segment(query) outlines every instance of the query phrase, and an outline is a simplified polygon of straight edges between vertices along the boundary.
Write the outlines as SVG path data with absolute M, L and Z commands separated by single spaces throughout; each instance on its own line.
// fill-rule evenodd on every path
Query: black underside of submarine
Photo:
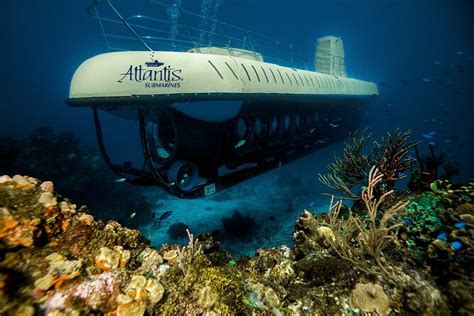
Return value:
M 161 103 L 155 106 L 148 105 L 135 105 L 140 128 L 140 135 L 145 163 L 142 169 L 133 168 L 129 163 L 113 163 L 105 150 L 99 114 L 99 110 L 107 110 L 107 107 L 92 107 L 100 150 L 106 162 L 113 171 L 133 184 L 142 185 L 158 185 L 171 194 L 181 198 L 195 198 L 207 196 L 292 161 L 330 144 L 344 139 L 360 125 L 361 102 L 348 102 L 316 103 L 311 101 L 297 102 L 284 100 L 280 101 L 244 101 L 237 116 L 221 122 L 212 122 L 200 120 L 177 110 L 168 104 Z

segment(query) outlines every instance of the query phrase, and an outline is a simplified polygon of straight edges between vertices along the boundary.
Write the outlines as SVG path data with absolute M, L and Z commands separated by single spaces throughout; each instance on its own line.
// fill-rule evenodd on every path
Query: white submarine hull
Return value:
M 160 104 L 181 104 L 181 110 L 188 113 L 193 113 L 193 106 L 188 102 L 204 102 L 226 101 L 225 103 L 216 103 L 216 106 L 224 107 L 232 113 L 238 113 L 238 107 L 243 101 L 254 100 L 301 102 L 311 102 L 315 106 L 327 103 L 352 103 L 373 97 L 378 94 L 377 86 L 373 83 L 351 78 L 297 69 L 240 57 L 187 52 L 139 52 L 131 51 L 107 53 L 96 56 L 84 62 L 76 71 L 72 79 L 69 98 L 66 102 L 72 106 L 96 106 L 116 110 L 117 115 L 127 116 L 126 105 L 141 103 L 153 106 Z M 210 115 L 216 114 L 210 111 Z

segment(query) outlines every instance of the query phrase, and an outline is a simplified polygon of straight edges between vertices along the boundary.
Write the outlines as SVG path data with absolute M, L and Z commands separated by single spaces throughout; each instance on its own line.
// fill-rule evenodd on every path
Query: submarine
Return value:
M 269 60 L 257 50 L 230 46 L 201 46 L 196 36 L 184 31 L 186 39 L 138 35 L 140 30 L 150 30 L 149 26 L 141 26 L 136 20 L 144 16 L 123 17 L 109 0 L 91 5 L 100 24 L 103 36 L 113 38 L 104 28 L 105 22 L 122 23 L 132 35 L 133 40 L 144 46 L 146 50 L 120 50 L 99 54 L 83 62 L 76 70 L 71 80 L 69 96 L 65 102 L 72 107 L 87 107 L 92 109 L 99 149 L 107 165 L 119 176 L 134 184 L 159 186 L 171 194 L 180 198 L 195 198 L 207 196 L 309 154 L 329 144 L 342 140 L 359 127 L 361 120 L 360 114 L 362 107 L 378 95 L 377 84 L 350 77 L 346 75 L 343 39 L 333 36 L 320 37 L 317 41 L 313 70 L 305 70 Z M 129 162 L 115 162 L 105 148 L 100 112 L 106 112 L 119 117 L 138 121 L 140 141 L 144 164 L 138 167 Z M 172 40 L 189 47 L 180 50 L 153 50 L 150 44 Z M 96 7 L 105 3 L 116 16 L 115 20 L 102 17 Z M 196 30 L 184 20 L 179 24 L 186 30 Z M 188 11 L 178 9 L 178 15 L 184 17 Z M 213 18 L 211 23 L 220 23 Z

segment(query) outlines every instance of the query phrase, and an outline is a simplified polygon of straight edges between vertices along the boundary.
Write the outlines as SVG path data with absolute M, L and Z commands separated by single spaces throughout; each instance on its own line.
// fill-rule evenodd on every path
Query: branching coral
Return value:
M 383 175 L 385 191 L 393 190 L 396 181 L 405 177 L 404 172 L 410 169 L 411 166 L 416 160 L 408 155 L 410 151 L 416 144 L 416 142 L 410 141 L 411 131 L 402 132 L 397 129 L 393 134 L 387 131 L 386 139 L 382 138 L 382 143 L 374 142 L 373 157 L 372 163 L 376 166 Z
M 359 138 L 356 133 L 351 137 L 351 142 L 345 144 L 343 158 L 334 157 L 335 161 L 327 166 L 330 172 L 326 175 L 319 174 L 319 180 L 324 184 L 332 189 L 340 191 L 346 198 L 353 199 L 357 199 L 358 195 L 352 192 L 351 189 L 366 178 L 366 170 L 369 165 L 370 157 L 364 153 L 364 149 L 371 134 L 366 135 L 364 130 Z
M 196 256 L 202 253 L 201 246 L 197 246 L 198 239 L 194 239 L 194 237 L 187 228 L 186 231 L 188 235 L 189 241 L 188 246 L 185 246 L 178 250 L 177 265 L 184 275 L 185 281 L 185 290 L 187 291 L 189 287 L 189 280 L 190 270 L 195 260 Z
M 376 262 L 383 271 L 384 269 L 380 256 L 384 248 L 386 248 L 396 237 L 390 233 L 403 224 L 401 222 L 391 225 L 390 224 L 390 220 L 401 213 L 407 203 L 404 201 L 399 201 L 383 212 L 381 219 L 377 220 L 378 210 L 387 197 L 391 196 L 394 190 L 391 190 L 385 193 L 378 199 L 374 197 L 374 190 L 378 184 L 382 181 L 384 175 L 378 173 L 378 169 L 373 166 L 369 174 L 368 186 L 362 190 L 361 196 L 367 210 L 370 221 L 368 229 L 364 224 L 360 218 L 356 218 L 355 221 L 363 243 L 367 252 Z
M 364 257 L 367 255 L 373 259 L 384 275 L 391 276 L 385 265 L 385 260 L 382 259 L 382 251 L 388 247 L 396 238 L 394 232 L 402 223 L 391 224 L 392 219 L 401 213 L 407 203 L 400 201 L 384 211 L 380 217 L 380 207 L 388 197 L 392 195 L 393 190 L 387 192 L 377 199 L 374 195 L 374 191 L 381 182 L 384 177 L 375 166 L 370 170 L 367 187 L 363 188 L 361 198 L 366 208 L 368 217 L 367 225 L 362 217 L 356 216 L 349 212 L 349 216 L 346 220 L 339 217 L 342 204 L 341 200 L 334 204 L 334 198 L 332 199 L 328 213 L 328 220 L 327 225 L 334 231 L 334 239 L 330 240 L 332 247 L 341 258 L 349 261 L 359 269 L 372 274 L 374 271 Z M 358 239 L 359 247 L 355 247 L 351 244 L 355 236 Z
M 319 174 L 319 180 L 328 187 L 341 193 L 340 199 L 351 199 L 356 200 L 361 199 L 359 195 L 353 192 L 353 188 L 366 180 L 370 166 L 376 166 L 380 172 L 384 176 L 381 184 L 377 189 L 377 194 L 387 192 L 393 189 L 396 181 L 405 177 L 404 173 L 410 168 L 415 159 L 410 157 L 408 153 L 417 144 L 409 140 L 411 133 L 410 131 L 402 132 L 397 130 L 393 133 L 389 133 L 379 142 L 375 141 L 371 152 L 367 154 L 365 150 L 366 145 L 371 135 L 366 135 L 363 131 L 359 137 L 355 133 L 350 142 L 345 143 L 343 157 L 335 157 L 335 161 L 328 166 L 329 174 L 325 175 Z

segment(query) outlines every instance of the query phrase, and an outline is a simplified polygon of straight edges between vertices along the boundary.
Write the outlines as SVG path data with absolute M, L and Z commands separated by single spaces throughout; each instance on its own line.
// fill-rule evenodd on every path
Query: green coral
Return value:
M 407 217 L 414 223 L 407 228 L 410 233 L 431 232 L 430 233 L 442 228 L 443 224 L 439 217 L 439 216 L 443 209 L 442 207 L 440 198 L 430 193 L 423 193 L 423 194 L 413 197 L 407 205 L 406 208 L 407 213 Z
M 440 217 L 441 212 L 443 212 L 442 198 L 430 192 L 426 192 L 412 197 L 406 207 L 406 215 L 411 222 L 405 227 L 408 234 L 405 243 L 411 257 L 418 262 L 423 262 L 425 258 L 425 253 L 424 249 L 427 245 L 422 246 L 431 238 L 429 236 L 443 227 L 444 225 Z

